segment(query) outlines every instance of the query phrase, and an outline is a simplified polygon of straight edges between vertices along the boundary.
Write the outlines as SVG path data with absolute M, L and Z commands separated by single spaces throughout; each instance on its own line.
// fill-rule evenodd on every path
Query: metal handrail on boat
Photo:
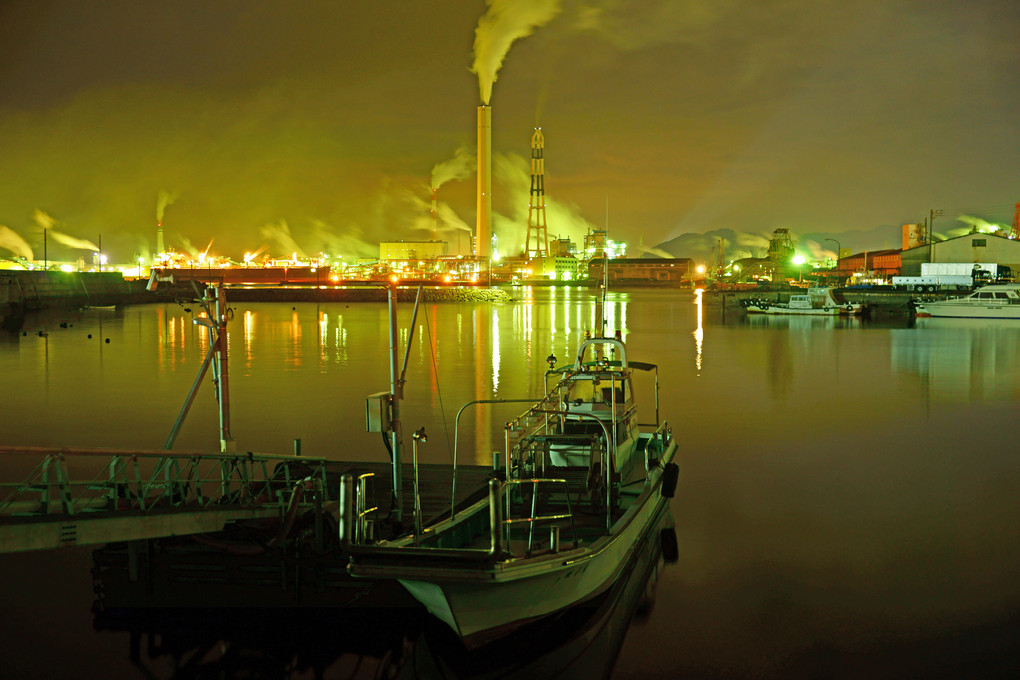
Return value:
M 531 478 L 529 479 L 514 479 L 505 481 L 507 486 L 515 485 L 532 484 L 531 504 L 529 517 L 515 518 L 509 517 L 511 510 L 511 493 L 505 493 L 506 503 L 505 516 L 502 523 L 506 530 L 505 543 L 509 552 L 511 543 L 510 529 L 512 524 L 529 522 L 529 530 L 526 557 L 531 557 L 533 552 L 535 524 L 539 522 L 569 519 L 573 541 L 575 549 L 579 546 L 573 512 L 570 503 L 570 487 L 566 479 Z M 562 484 L 567 505 L 567 513 L 563 514 L 536 515 L 539 484 Z M 555 552 L 554 541 L 550 539 L 550 550 Z
M 611 530 L 612 522 L 612 493 L 611 464 L 616 447 L 616 443 L 603 420 L 592 414 L 573 412 L 568 413 L 557 409 L 552 410 L 535 408 L 530 410 L 528 414 L 562 416 L 567 415 L 584 420 L 593 420 L 602 428 L 607 446 L 602 449 L 602 457 L 600 461 L 606 494 L 606 528 L 607 532 Z M 524 440 L 534 437 L 537 431 L 526 435 L 522 434 L 512 449 L 517 452 L 519 458 L 522 451 L 521 445 Z M 506 456 L 508 467 L 511 459 L 510 434 L 510 423 L 508 423 L 506 434 Z

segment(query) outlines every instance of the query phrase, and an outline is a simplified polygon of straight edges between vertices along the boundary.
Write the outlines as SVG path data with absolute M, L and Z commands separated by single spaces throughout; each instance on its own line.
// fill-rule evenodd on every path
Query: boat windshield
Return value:
M 567 399 L 572 402 L 595 402 L 604 401 L 611 404 L 613 400 L 613 380 L 601 380 L 595 375 L 592 379 L 576 380 L 572 382 L 568 390 Z M 615 403 L 622 403 L 630 397 L 626 388 L 626 381 L 616 380 Z

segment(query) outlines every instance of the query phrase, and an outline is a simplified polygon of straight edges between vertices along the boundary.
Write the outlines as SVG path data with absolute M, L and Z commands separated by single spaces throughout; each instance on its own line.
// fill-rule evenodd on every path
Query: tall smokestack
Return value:
M 157 233 L 156 256 L 158 260 L 164 251 L 164 236 L 163 229 L 161 221 L 157 221 Z
M 481 104 L 478 108 L 477 175 L 477 199 L 475 256 L 480 257 L 490 258 L 491 190 L 491 106 Z

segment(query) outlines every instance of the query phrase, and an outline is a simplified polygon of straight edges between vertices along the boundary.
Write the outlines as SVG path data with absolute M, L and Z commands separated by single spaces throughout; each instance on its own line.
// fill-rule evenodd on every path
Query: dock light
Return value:
M 793 260 L 793 264 L 798 265 L 803 265 L 806 261 L 806 257 L 799 254 L 794 256 Z
M 557 361 L 557 359 L 554 354 L 550 354 L 546 359 L 546 360 L 549 365 L 550 369 L 556 368 L 555 367 L 555 365 Z
M 698 265 L 696 268 L 696 272 L 699 274 L 704 274 L 705 272 L 705 266 L 703 265 Z
M 425 427 L 423 425 L 419 430 L 415 431 L 412 436 L 414 440 L 423 442 L 423 443 L 427 442 L 427 435 L 425 431 Z

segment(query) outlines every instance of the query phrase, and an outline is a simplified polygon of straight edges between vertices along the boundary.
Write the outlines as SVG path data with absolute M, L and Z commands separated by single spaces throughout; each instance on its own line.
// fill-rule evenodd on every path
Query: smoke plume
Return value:
M 487 0 L 488 9 L 486 13 L 479 21 L 476 31 L 474 46 L 474 63 L 471 70 L 478 75 L 482 104 L 489 104 L 493 86 L 499 70 L 512 43 L 518 39 L 525 37 L 554 18 L 561 11 L 560 0 Z
M 15 254 L 28 260 L 34 260 L 33 251 L 26 241 L 18 234 L 8 227 L 4 225 L 0 225 L 0 247 L 8 250 Z
M 510 211 L 509 215 L 493 214 L 494 229 L 500 236 L 501 249 L 505 254 L 524 250 L 526 241 L 531 182 L 530 175 L 530 161 L 516 154 L 495 154 L 494 159 L 494 173 L 503 189 Z M 550 239 L 555 237 L 568 238 L 579 244 L 583 242 L 584 235 L 595 227 L 581 215 L 577 206 L 555 199 L 546 192 L 546 210 L 547 230 Z
M 57 221 L 42 210 L 36 209 L 33 215 L 33 219 L 40 228 L 47 230 L 48 236 L 57 242 L 69 248 L 83 250 L 100 251 L 99 247 L 89 240 L 76 238 L 60 231 L 55 228 Z
M 160 190 L 157 197 L 156 214 L 156 219 L 158 223 L 162 223 L 166 208 L 176 200 L 178 196 L 178 192 L 170 192 L 166 190 Z
M 259 230 L 262 237 L 278 244 L 282 249 L 283 254 L 288 255 L 295 253 L 299 256 L 304 257 L 305 255 L 303 249 L 299 247 L 291 235 L 290 229 L 286 221 L 282 219 L 277 223 L 271 223 L 264 226 Z
M 964 214 L 957 216 L 957 220 L 971 226 L 971 228 L 981 232 L 992 233 L 999 231 L 1008 231 L 1009 227 L 1004 224 L 990 222 L 982 218 Z M 969 233 L 969 229 L 968 231 L 963 233 Z
M 466 178 L 473 172 L 475 165 L 475 157 L 471 149 L 466 146 L 461 146 L 456 151 L 454 157 L 436 164 L 431 170 L 431 189 L 437 189 L 447 182 Z
M 361 238 L 362 231 L 355 225 L 351 225 L 338 235 L 331 226 L 322 220 L 312 219 L 312 241 L 317 244 L 322 244 L 322 251 L 334 255 L 339 254 L 348 255 L 352 254 L 361 258 L 374 258 L 379 256 L 379 245 L 371 244 Z

